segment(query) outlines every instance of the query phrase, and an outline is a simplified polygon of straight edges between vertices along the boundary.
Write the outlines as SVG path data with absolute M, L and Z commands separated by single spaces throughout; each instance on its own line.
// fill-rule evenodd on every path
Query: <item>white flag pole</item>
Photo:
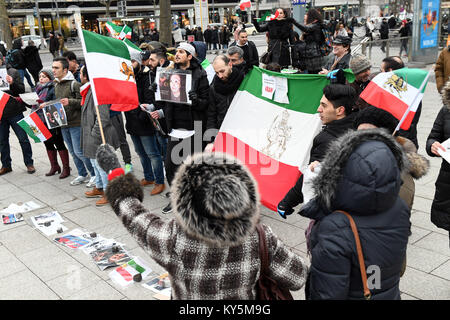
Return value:
M 400 128 L 410 111 L 412 106 L 416 104 L 416 101 L 421 93 L 427 82 L 430 75 L 433 70 L 431 69 L 427 74 L 420 87 L 413 101 L 408 107 L 402 117 L 394 131 L 392 135 L 394 136 L 397 131 L 399 131 Z

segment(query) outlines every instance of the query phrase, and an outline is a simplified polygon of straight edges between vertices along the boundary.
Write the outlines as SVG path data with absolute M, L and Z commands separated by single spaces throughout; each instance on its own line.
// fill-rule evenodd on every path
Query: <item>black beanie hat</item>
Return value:
M 357 112 L 356 118 L 354 123 L 356 130 L 360 124 L 367 123 L 374 125 L 377 127 L 387 129 L 391 133 L 393 133 L 399 121 L 390 113 L 382 109 L 373 106 L 369 106 Z

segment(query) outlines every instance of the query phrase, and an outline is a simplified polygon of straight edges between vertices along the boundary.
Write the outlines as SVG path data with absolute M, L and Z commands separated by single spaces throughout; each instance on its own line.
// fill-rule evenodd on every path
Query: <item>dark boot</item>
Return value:
M 70 174 L 69 159 L 69 155 L 68 150 L 67 150 L 58 151 L 58 152 L 61 158 L 63 167 L 62 169 L 63 169 L 61 174 L 58 178 L 63 179 L 69 176 Z
M 57 173 L 61 173 L 61 168 L 58 163 L 57 158 L 57 151 L 55 150 L 47 150 L 48 157 L 50 161 L 51 167 L 49 172 L 44 175 L 48 176 L 52 176 L 56 174 Z

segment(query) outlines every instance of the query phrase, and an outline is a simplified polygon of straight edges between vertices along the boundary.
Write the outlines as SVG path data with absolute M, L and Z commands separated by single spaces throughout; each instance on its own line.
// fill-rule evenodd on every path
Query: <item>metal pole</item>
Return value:
M 212 8 L 213 16 L 212 14 L 213 18 L 213 23 L 217 22 L 215 20 L 215 7 L 214 0 L 212 0 Z
M 56 7 L 57 21 L 59 34 L 63 35 L 62 34 L 60 20 L 59 11 L 58 7 L 57 0 L 54 0 Z
M 40 37 L 43 39 L 44 39 L 42 28 L 42 23 L 41 21 L 39 9 L 38 2 L 39 1 L 35 0 L 36 9 L 37 13 L 38 24 Z

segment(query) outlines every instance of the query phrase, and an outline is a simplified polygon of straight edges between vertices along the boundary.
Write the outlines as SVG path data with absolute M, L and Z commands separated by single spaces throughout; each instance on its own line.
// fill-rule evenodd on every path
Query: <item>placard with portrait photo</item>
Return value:
M 6 79 L 7 74 L 7 70 L 5 66 L 0 66 L 0 90 L 5 91 L 10 89 L 10 86 Z
M 191 71 L 179 70 L 172 69 L 158 68 L 156 74 L 155 80 L 157 84 L 157 90 L 155 94 L 155 101 L 166 101 L 171 102 L 191 105 L 193 103 L 189 98 L 188 93 L 191 89 L 192 83 L 192 76 Z
M 44 108 L 43 109 L 44 117 L 45 117 L 48 128 L 51 129 L 67 125 L 67 119 L 64 107 L 62 105 L 58 100 L 54 101 L 51 101 L 46 103 Z

